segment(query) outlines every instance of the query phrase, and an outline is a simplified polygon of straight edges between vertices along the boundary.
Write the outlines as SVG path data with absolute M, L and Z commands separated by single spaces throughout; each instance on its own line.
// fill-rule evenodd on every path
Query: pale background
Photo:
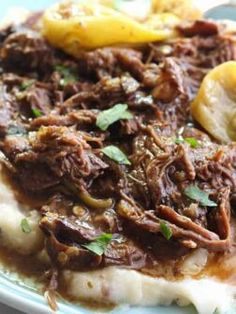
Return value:
M 51 4 L 58 1 L 54 0 L 28 0 L 23 0 L 25 1 L 19 0 L 0 0 L 0 16 L 3 16 L 7 9 L 12 6 L 22 6 L 26 7 L 30 9 L 39 9 Z M 219 4 L 221 4 L 227 2 L 227 0 L 196 0 L 196 4 L 200 7 L 206 10 L 212 6 Z M 178 2 L 178 0 L 175 1 Z
M 40 9 L 45 7 L 55 2 L 58 2 L 55 0 L 37 0 L 39 1 L 31 0 L 23 0 L 25 1 L 19 0 L 0 0 L 0 17 L 4 16 L 9 8 L 13 6 L 16 7 L 25 7 L 34 10 Z M 206 10 L 212 6 L 226 2 L 227 1 L 221 0 L 197 0 L 196 2 L 198 6 L 199 6 L 205 10 Z M 24 314 L 20 312 L 0 304 L 0 314 Z M 30 313 L 33 314 L 38 314 L 36 313 Z

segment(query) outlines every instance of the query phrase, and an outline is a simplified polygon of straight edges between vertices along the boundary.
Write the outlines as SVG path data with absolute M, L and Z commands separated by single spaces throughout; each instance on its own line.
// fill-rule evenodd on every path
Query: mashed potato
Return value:
M 200 314 L 213 314 L 217 309 L 219 313 L 226 313 L 231 307 L 233 303 L 233 299 L 236 293 L 236 287 L 230 286 L 209 278 L 201 279 L 200 280 L 188 279 L 180 281 L 171 282 L 161 278 L 155 279 L 133 270 L 120 269 L 115 267 L 110 267 L 103 270 L 84 273 L 68 271 L 64 271 L 64 279 L 67 285 L 67 290 L 70 296 L 76 299 L 101 300 L 104 302 L 111 302 L 124 304 L 148 306 L 163 305 L 167 306 L 174 302 L 176 302 L 183 307 L 192 303 Z
M 1 167 L 0 169 L 0 233 L 1 243 L 4 243 L 4 245 L 16 251 L 21 254 L 25 255 L 35 253 L 42 247 L 43 243 L 43 235 L 41 231 L 38 226 L 38 222 L 40 217 L 37 211 L 33 210 L 26 214 L 27 212 L 23 206 L 16 201 L 13 191 L 3 181 L 1 174 Z M 21 227 L 21 223 L 23 218 L 27 218 L 28 223 L 31 229 L 31 233 L 24 233 Z

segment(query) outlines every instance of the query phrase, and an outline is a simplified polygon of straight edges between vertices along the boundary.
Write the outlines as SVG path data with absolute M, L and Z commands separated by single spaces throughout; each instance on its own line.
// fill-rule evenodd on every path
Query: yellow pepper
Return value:
M 218 66 L 207 74 L 202 83 L 197 96 L 191 106 L 192 115 L 211 135 L 220 141 L 226 143 L 232 141 L 236 141 L 236 61 L 229 61 Z
M 161 19 L 158 24 L 158 29 L 150 24 L 141 23 L 130 17 L 115 10 L 108 6 L 102 5 L 96 1 L 90 1 L 83 0 L 79 1 L 68 1 L 57 4 L 45 11 L 43 19 L 43 34 L 51 44 L 77 57 L 81 49 L 92 49 L 105 46 L 123 44 L 136 44 L 167 39 L 169 37 L 173 36 L 173 27 L 167 27 L 167 20 L 163 26 Z M 173 25 L 173 18 L 177 24 L 179 20 L 173 16 L 169 16 Z M 156 19 L 160 19 L 157 15 Z

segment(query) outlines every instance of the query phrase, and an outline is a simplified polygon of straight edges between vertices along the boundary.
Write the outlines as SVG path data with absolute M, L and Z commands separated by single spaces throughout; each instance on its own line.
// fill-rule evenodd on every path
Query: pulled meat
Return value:
M 152 268 L 159 263 L 177 261 L 196 248 L 204 248 L 211 252 L 227 252 L 232 246 L 231 216 L 236 194 L 236 144 L 221 145 L 212 141 L 210 137 L 191 123 L 190 106 L 204 77 L 210 69 L 223 62 L 236 59 L 236 46 L 232 37 L 224 34 L 224 27 L 209 21 L 201 21 L 179 27 L 182 37 L 163 43 L 146 44 L 137 48 L 109 47 L 81 53 L 77 61 L 49 46 L 35 26 L 39 17 L 34 16 L 20 29 L 9 28 L 0 32 L 0 55 L 3 72 L 0 76 L 0 147 L 4 162 L 13 178 L 21 186 L 26 196 L 43 198 L 42 204 L 36 208 L 41 214 L 40 226 L 46 237 L 45 247 L 50 258 L 53 268 L 76 269 L 82 270 L 115 265 L 137 269 Z M 126 104 L 133 118 L 118 120 L 103 131 L 96 124 L 99 113 L 118 104 Z M 126 155 L 131 164 L 119 164 L 103 154 L 102 149 L 108 145 L 118 146 Z M 208 196 L 214 206 L 210 206 L 186 195 L 186 189 L 191 186 L 200 189 Z M 87 247 L 104 234 L 113 236 L 100 256 Z M 197 144 L 193 145 L 184 141 L 186 137 L 193 138 Z M 169 233 L 163 232 L 163 224 Z
M 2 47 L 1 56 L 4 67 L 8 69 L 13 69 L 24 72 L 27 71 L 47 71 L 48 67 L 52 67 L 52 60 L 53 62 L 52 54 L 52 50 L 42 38 L 38 34 L 31 31 L 25 32 L 18 32 L 10 34 L 5 40 Z
M 51 126 L 40 128 L 37 133 L 32 132 L 26 140 L 26 145 L 16 149 L 15 145 L 18 145 L 18 141 L 12 141 L 12 136 L 6 137 L 4 144 L 5 152 L 13 163 L 18 172 L 21 185 L 27 190 L 39 192 L 47 188 L 60 184 L 64 185 L 70 189 L 74 190 L 78 189 L 78 192 L 92 180 L 99 176 L 108 165 L 95 155 L 90 146 L 83 137 L 87 136 L 79 132 L 76 133 L 65 127 Z M 29 174 L 33 174 L 32 178 Z
M 220 26 L 213 22 L 214 21 L 204 20 L 198 20 L 193 23 L 194 22 L 188 22 L 183 25 L 178 26 L 178 30 L 185 36 L 187 37 L 191 37 L 199 35 L 205 37 L 211 36 L 218 35 L 220 31 Z
M 160 232 L 160 221 L 163 219 L 175 224 L 171 228 L 173 232 L 173 237 L 179 238 L 183 245 L 197 247 L 205 247 L 211 250 L 226 250 L 231 246 L 230 223 L 230 198 L 235 189 L 236 179 L 235 172 L 236 166 L 235 159 L 236 145 L 223 146 L 211 143 L 211 148 L 208 143 L 201 142 L 201 147 L 195 148 L 190 148 L 188 144 L 175 144 L 172 140 L 160 137 L 155 132 L 155 137 L 147 137 L 144 135 L 136 138 L 132 158 L 133 170 L 127 176 L 126 180 L 122 180 L 122 184 L 125 189 L 126 193 L 129 197 L 128 202 L 121 201 L 118 212 L 123 217 L 130 220 L 151 232 Z M 192 200 L 185 196 L 185 189 L 191 185 L 197 186 L 208 192 L 210 196 L 216 201 L 217 209 L 213 210 L 209 213 L 207 207 L 202 205 L 198 202 Z M 215 223 L 220 215 L 221 219 L 221 225 Z M 215 233 L 211 232 L 213 229 Z
M 49 254 L 58 267 L 63 268 L 79 270 L 83 270 L 92 267 L 115 265 L 120 265 L 135 268 L 133 269 L 141 268 L 145 266 L 148 258 L 146 253 L 142 249 L 138 248 L 132 240 L 121 234 L 122 228 L 119 219 L 114 211 L 109 210 L 94 217 L 80 204 L 73 203 L 67 200 L 61 194 L 56 194 L 47 205 L 42 208 L 43 217 L 40 223 L 41 228 L 45 231 L 48 236 L 47 245 Z M 101 228 L 107 232 L 112 232 L 114 235 L 114 239 L 108 246 L 103 256 L 98 256 L 91 252 L 85 249 L 84 244 L 95 239 L 101 232 Z

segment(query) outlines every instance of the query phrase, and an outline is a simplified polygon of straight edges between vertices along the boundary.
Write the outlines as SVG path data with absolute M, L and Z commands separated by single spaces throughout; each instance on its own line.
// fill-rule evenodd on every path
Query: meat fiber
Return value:
M 228 60 L 236 60 L 236 46 L 233 36 L 224 34 L 224 26 L 208 21 L 199 21 L 179 27 L 180 37 L 164 43 L 151 43 L 136 47 L 108 47 L 81 53 L 77 60 L 51 47 L 40 34 L 38 22 L 40 14 L 32 17 L 22 26 L 17 28 L 11 27 L 0 32 L 0 59 L 2 71 L 0 75 L 0 140 L 1 160 L 23 195 L 30 199 L 39 198 L 41 203 L 36 208 L 41 217 L 39 225 L 46 238 L 45 248 L 49 256 L 52 267 L 75 270 L 93 269 L 114 265 L 136 269 L 155 269 L 155 265 L 172 263 L 177 265 L 185 255 L 201 247 L 214 254 L 218 252 L 225 253 L 233 247 L 232 228 L 232 218 L 236 201 L 236 144 L 224 145 L 217 144 L 193 122 L 190 112 L 190 103 L 194 98 L 205 75 L 215 66 Z M 105 110 L 113 108 L 116 104 L 127 105 L 128 115 L 111 123 L 104 132 L 97 123 L 98 116 Z M 104 154 L 103 148 L 113 145 L 120 149 L 127 157 L 126 163 L 117 163 L 114 157 Z M 100 255 L 90 249 L 88 245 L 95 242 L 103 234 L 113 236 Z M 185 190 L 192 186 L 199 189 L 211 204 L 205 204 L 198 198 L 187 194 Z

